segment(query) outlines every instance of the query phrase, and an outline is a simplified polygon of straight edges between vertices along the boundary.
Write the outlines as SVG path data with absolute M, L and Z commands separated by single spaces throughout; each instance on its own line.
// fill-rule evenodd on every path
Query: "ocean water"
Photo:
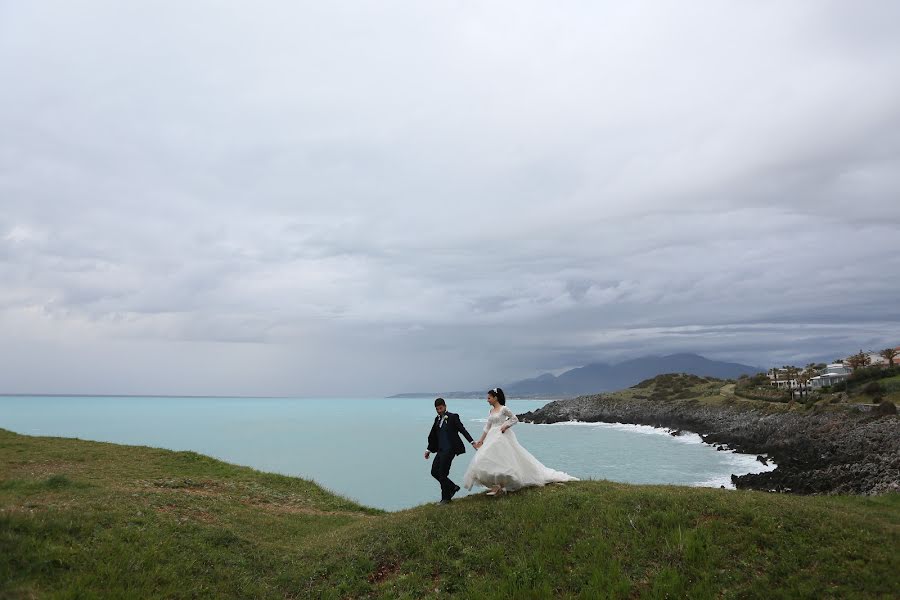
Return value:
M 440 499 L 439 486 L 430 476 L 430 462 L 423 459 L 427 435 L 435 414 L 432 398 L 405 399 L 363 398 L 342 399 L 125 397 L 14 397 L 0 397 L 0 428 L 28 435 L 57 436 L 194 451 L 255 469 L 309 478 L 333 491 L 371 506 L 393 511 Z M 693 434 L 675 437 L 662 430 L 646 426 L 570 423 L 538 425 L 520 423 L 515 430 L 520 443 L 546 465 L 585 479 L 605 479 L 622 482 L 731 487 L 729 475 L 770 470 L 750 455 L 716 451 Z M 489 407 L 483 399 L 447 399 L 448 409 L 458 414 L 473 437 L 480 437 Z M 455 459 L 450 476 L 459 484 L 474 450 L 467 445 L 467 453 Z M 546 400 L 509 400 L 509 406 L 518 414 L 545 405 Z

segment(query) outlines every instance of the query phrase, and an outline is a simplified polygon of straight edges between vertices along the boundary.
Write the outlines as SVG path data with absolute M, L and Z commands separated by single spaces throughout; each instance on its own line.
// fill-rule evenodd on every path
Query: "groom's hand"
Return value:
M 430 455 L 430 451 L 426 451 L 424 454 L 424 458 L 427 460 L 428 459 Z

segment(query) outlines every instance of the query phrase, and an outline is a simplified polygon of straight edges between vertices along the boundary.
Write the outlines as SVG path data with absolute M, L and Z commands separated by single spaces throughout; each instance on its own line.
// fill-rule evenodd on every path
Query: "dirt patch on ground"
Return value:
M 256 508 L 270 513 L 281 514 L 298 514 L 318 516 L 343 516 L 371 518 L 374 516 L 356 512 L 334 511 L 329 511 L 293 505 L 266 503 L 248 501 L 241 503 L 246 506 Z
M 19 504 L 13 504 L 5 506 L 0 506 L 0 514 L 32 514 L 49 511 L 49 510 L 62 511 L 80 509 L 81 505 L 76 500 L 38 497 L 32 497 L 26 502 Z
M 10 461 L 5 464 L 6 469 L 2 474 L 4 478 L 35 478 L 42 479 L 54 475 L 73 475 L 85 471 L 85 464 L 65 461 Z
M 179 522 L 194 521 L 209 524 L 218 522 L 215 516 L 205 510 L 189 509 L 172 504 L 161 505 L 154 508 L 159 513 L 170 515 L 176 518 Z
M 697 525 L 702 525 L 706 523 L 717 521 L 722 521 L 723 517 L 719 515 L 709 515 L 705 514 L 700 516 L 697 520 Z
M 370 584 L 379 584 L 397 575 L 400 570 L 400 563 L 393 561 L 387 561 L 379 565 L 374 572 L 367 577 Z

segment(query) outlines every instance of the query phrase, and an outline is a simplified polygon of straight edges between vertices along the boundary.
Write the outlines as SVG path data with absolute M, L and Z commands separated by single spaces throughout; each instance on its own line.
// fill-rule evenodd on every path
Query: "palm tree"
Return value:
M 808 397 L 809 393 L 809 384 L 811 380 L 819 374 L 818 366 L 814 363 L 808 363 L 801 374 L 801 380 L 805 388 L 806 394 Z
M 809 396 L 809 383 L 813 376 L 815 375 L 804 369 L 799 375 L 798 378 L 800 394 L 801 398 Z
M 898 351 L 894 348 L 888 348 L 879 352 L 879 355 L 888 361 L 889 368 L 894 366 L 894 358 L 898 356 Z
M 794 383 L 797 379 L 800 372 L 798 368 L 792 365 L 786 365 L 784 368 L 786 372 L 788 379 L 788 387 L 791 394 L 792 399 L 794 395 L 793 387 Z

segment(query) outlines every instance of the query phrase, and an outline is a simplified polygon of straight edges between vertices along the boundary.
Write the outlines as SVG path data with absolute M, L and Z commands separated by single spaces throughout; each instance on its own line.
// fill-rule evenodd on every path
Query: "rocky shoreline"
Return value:
M 635 424 L 696 432 L 709 444 L 743 453 L 766 455 L 778 465 L 775 470 L 731 477 L 736 488 L 804 494 L 862 494 L 869 495 L 900 491 L 900 418 L 895 414 L 883 415 L 846 408 L 815 412 L 778 410 L 774 411 L 740 402 L 708 405 L 693 401 L 653 401 L 621 398 L 611 395 L 591 395 L 571 399 L 554 401 L 535 411 L 518 415 L 524 422 L 547 423 L 573 421 Z

